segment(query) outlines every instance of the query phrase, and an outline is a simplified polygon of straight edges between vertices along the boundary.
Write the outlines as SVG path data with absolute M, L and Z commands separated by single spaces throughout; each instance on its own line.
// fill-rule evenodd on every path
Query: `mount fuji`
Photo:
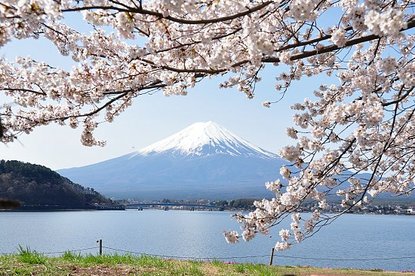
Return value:
M 287 163 L 277 155 L 262 149 L 239 137 L 214 122 L 202 122 L 193 124 L 179 132 L 140 150 L 123 156 L 87 166 L 60 170 L 59 173 L 77 183 L 91 187 L 105 195 L 118 198 L 159 199 L 165 198 L 174 199 L 195 199 L 199 198 L 216 199 L 229 199 L 270 196 L 271 195 L 264 187 L 264 182 L 275 180 L 278 176 L 280 167 Z

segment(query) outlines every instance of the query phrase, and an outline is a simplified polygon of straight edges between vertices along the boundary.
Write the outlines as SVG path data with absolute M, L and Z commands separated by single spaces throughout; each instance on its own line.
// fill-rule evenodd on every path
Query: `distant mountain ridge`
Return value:
M 43 166 L 15 161 L 10 161 L 0 160 L 0 198 L 20 202 L 23 209 L 89 209 L 101 206 L 108 206 L 112 205 L 112 201 L 92 189 L 83 187 L 70 181 L 70 180 L 61 176 L 57 173 Z
M 263 187 L 266 181 L 275 180 L 278 176 L 280 167 L 287 163 L 277 155 L 262 149 L 239 137 L 214 122 L 203 122 L 194 124 L 162 140 L 135 152 L 109 160 L 83 167 L 58 170 L 61 174 L 76 182 L 93 188 L 106 195 L 120 198 L 157 199 L 167 198 L 176 199 L 193 199 L 197 198 L 230 199 L 267 196 L 272 195 Z

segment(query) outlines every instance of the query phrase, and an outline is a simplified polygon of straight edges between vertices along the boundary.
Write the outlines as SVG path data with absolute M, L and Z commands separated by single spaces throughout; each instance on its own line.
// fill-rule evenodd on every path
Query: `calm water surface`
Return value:
M 0 212 L 0 253 L 16 252 L 19 245 L 41 252 L 56 252 L 96 247 L 98 239 L 102 239 L 104 247 L 151 254 L 200 258 L 229 258 L 227 261 L 268 263 L 271 249 L 277 240 L 279 227 L 274 229 L 274 234 L 270 236 L 261 236 L 247 243 L 241 242 L 235 245 L 228 245 L 223 239 L 223 230 L 239 229 L 239 225 L 230 217 L 232 213 L 226 212 L 210 212 L 170 211 L 147 210 L 143 211 L 129 210 L 125 211 L 90 211 L 68 212 Z M 278 252 L 273 260 L 276 265 L 307 265 L 327 267 L 377 268 L 391 270 L 415 270 L 415 216 L 349 215 L 345 215 L 313 237 L 285 252 Z M 402 259 L 378 260 L 356 260 L 371 258 L 398 258 Z M 80 252 L 97 254 L 97 248 Z M 104 248 L 104 253 L 115 253 L 112 249 Z M 229 257 L 261 256 L 263 257 L 233 258 Z M 315 258 L 319 260 L 306 259 Z

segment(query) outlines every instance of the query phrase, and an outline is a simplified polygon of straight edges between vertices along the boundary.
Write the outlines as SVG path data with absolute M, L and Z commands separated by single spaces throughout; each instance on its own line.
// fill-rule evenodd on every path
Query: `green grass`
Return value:
M 46 257 L 39 253 L 35 251 L 29 250 L 31 249 L 27 247 L 25 248 L 19 245 L 18 251 L 19 253 L 18 255 L 20 260 L 22 263 L 31 264 L 45 264 L 46 262 Z
M 188 261 L 166 260 L 149 256 L 115 255 L 105 255 L 101 256 L 89 255 L 83 256 L 69 252 L 64 253 L 61 257 L 47 257 L 39 253 L 28 248 L 19 247 L 19 254 L 0 256 L 0 276 L 7 275 L 51 275 L 134 275 L 169 275 L 178 276 L 184 275 L 207 276 L 224 275 L 229 276 L 246 275 L 270 276 L 307 275 L 366 275 L 371 276 L 402 275 L 415 275 L 415 273 L 387 272 L 379 270 L 375 270 L 329 269 L 306 267 L 278 266 L 271 266 L 259 264 L 232 264 L 215 261 L 210 262 Z

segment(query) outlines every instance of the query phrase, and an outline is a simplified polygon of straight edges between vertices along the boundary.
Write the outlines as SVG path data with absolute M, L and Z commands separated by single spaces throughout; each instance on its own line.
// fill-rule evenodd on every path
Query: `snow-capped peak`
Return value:
M 275 158 L 276 155 L 260 148 L 235 135 L 223 127 L 211 121 L 207 122 L 200 122 L 192 124 L 179 132 L 140 150 L 137 154 L 140 155 L 145 155 L 156 154 L 164 152 L 171 152 L 186 155 L 195 155 L 197 156 L 219 154 L 226 154 L 236 156 L 247 156 L 258 155 L 264 158 Z

